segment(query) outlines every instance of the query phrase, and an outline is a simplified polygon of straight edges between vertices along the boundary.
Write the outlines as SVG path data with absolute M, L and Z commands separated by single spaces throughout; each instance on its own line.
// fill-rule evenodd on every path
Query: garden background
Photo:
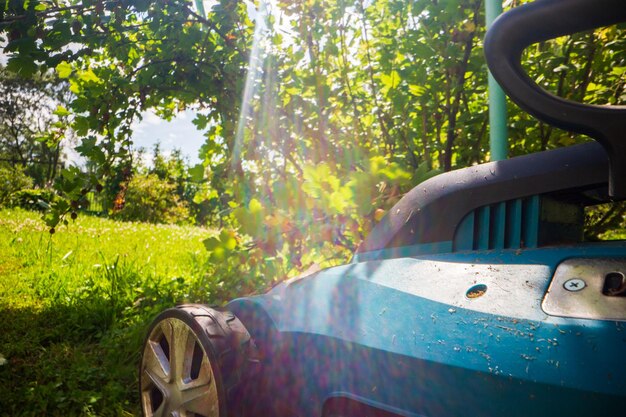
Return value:
M 277 0 L 262 2 L 223 0 L 196 2 L 181 0 L 8 0 L 0 5 L 0 42 L 4 58 L 0 74 L 0 267 L 0 415 L 131 415 L 138 414 L 137 369 L 141 344 L 150 319 L 163 309 L 184 302 L 220 304 L 235 297 L 258 292 L 310 268 L 322 268 L 346 262 L 373 225 L 413 186 L 441 172 L 490 161 L 487 98 L 487 70 L 481 46 L 485 32 L 484 3 L 480 0 Z M 626 40 L 624 28 L 618 25 L 530 46 L 524 55 L 525 67 L 536 83 L 562 97 L 591 104 L 625 104 Z M 167 120 L 183 111 L 195 113 L 194 125 L 205 135 L 197 164 L 190 164 L 180 152 L 137 148 L 133 142 L 133 127 L 148 110 Z M 588 139 L 544 125 L 508 102 L 509 154 L 513 156 L 571 145 Z M 624 237 L 624 207 L 590 210 L 586 238 Z M 508 0 L 505 10 L 524 2 Z

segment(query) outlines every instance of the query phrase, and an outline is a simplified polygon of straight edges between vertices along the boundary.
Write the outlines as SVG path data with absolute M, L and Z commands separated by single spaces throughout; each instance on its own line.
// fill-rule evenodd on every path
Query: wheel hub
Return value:
M 219 405 L 218 394 L 210 361 L 194 330 L 181 320 L 174 318 L 166 318 L 157 324 L 151 332 L 145 345 L 141 369 L 141 387 L 143 411 L 146 416 L 189 417 L 219 417 Z

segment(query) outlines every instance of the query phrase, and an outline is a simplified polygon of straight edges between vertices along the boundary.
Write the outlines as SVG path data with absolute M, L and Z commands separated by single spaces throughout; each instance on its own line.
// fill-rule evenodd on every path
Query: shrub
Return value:
M 133 221 L 139 221 L 153 223 L 190 223 L 190 214 L 187 204 L 181 200 L 176 191 L 176 185 L 160 178 L 154 174 L 137 174 L 132 178 L 127 187 L 125 194 L 123 207 L 114 213 L 114 217 L 124 220 Z
M 52 190 L 48 189 L 24 189 L 14 193 L 11 199 L 11 205 L 15 207 L 19 207 L 30 210 L 39 211 L 46 211 L 54 200 L 58 198 Z
M 13 195 L 17 192 L 23 189 L 32 187 L 33 182 L 31 178 L 27 176 L 22 168 L 18 166 L 14 167 L 10 167 L 0 166 L 0 206 L 10 205 Z

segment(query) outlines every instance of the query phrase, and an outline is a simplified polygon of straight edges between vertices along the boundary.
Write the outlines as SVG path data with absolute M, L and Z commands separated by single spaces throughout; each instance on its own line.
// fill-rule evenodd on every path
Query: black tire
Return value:
M 254 344 L 248 332 L 236 316 L 228 311 L 215 309 L 204 305 L 183 305 L 164 311 L 156 317 L 149 329 L 142 351 L 139 380 L 142 411 L 143 416 L 168 415 L 173 411 L 182 411 L 181 414 L 208 417 L 242 417 L 245 411 L 244 387 L 257 364 Z

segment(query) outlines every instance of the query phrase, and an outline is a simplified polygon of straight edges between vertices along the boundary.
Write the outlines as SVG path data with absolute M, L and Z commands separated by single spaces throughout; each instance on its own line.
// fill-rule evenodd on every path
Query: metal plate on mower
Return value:
M 626 259 L 616 259 L 570 259 L 563 262 L 558 266 L 544 299 L 542 305 L 543 310 L 550 315 L 563 317 L 602 320 L 626 321 Z
M 449 305 L 452 313 L 458 308 L 515 319 L 541 321 L 548 317 L 541 308 L 541 303 L 551 276 L 548 265 L 512 264 L 488 264 L 405 259 L 375 263 L 365 263 L 360 266 L 367 271 L 360 273 L 355 270 L 355 276 L 369 275 L 369 280 L 377 284 L 436 302 Z

